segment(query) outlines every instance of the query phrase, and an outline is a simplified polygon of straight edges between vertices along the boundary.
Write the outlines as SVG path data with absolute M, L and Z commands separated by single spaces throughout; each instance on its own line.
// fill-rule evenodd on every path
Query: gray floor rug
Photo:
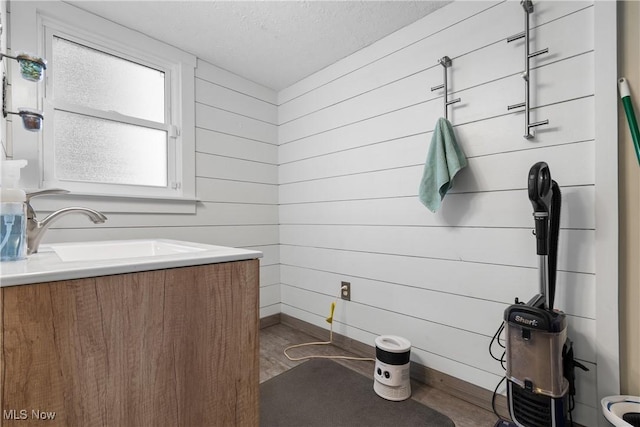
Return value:
M 353 427 L 362 426 L 373 427 L 382 426 L 401 427 L 410 426 L 451 427 L 455 424 L 446 416 L 411 399 L 399 402 L 389 401 L 378 396 L 373 389 L 373 380 L 330 360 L 324 359 L 312 359 L 261 384 L 260 389 L 260 426 L 265 427 L 332 427 L 336 426 Z

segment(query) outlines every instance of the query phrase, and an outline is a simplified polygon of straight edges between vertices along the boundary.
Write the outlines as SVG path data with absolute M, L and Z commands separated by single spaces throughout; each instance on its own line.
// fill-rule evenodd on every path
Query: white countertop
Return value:
M 0 287 L 101 276 L 126 273 L 227 262 L 262 258 L 262 252 L 253 250 L 161 239 L 146 240 L 115 241 L 103 242 L 85 242 L 45 245 L 41 245 L 38 253 L 28 256 L 26 260 L 0 262 Z M 162 252 L 149 256 L 131 255 L 117 245 L 159 242 L 162 245 L 186 248 L 184 252 L 163 254 Z M 103 250 L 98 259 L 84 260 L 74 260 L 74 249 L 88 250 L 93 244 Z M 104 246 L 110 246 L 121 249 L 119 253 L 104 254 Z M 63 261 L 66 252 L 72 252 L 71 260 Z

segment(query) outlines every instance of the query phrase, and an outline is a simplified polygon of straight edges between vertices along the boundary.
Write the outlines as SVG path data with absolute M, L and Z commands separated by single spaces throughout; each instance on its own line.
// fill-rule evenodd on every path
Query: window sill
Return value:
M 84 206 L 105 213 L 157 214 L 195 214 L 198 199 L 190 197 L 171 197 L 123 196 L 71 193 L 49 196 L 33 197 L 31 203 L 36 212 L 50 212 L 70 206 Z

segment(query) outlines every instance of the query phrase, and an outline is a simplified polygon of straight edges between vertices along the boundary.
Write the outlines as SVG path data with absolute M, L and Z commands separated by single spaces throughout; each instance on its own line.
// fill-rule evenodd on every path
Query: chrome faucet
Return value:
M 57 194 L 66 194 L 70 192 L 62 189 L 46 189 L 27 193 L 26 207 L 27 213 L 27 255 L 37 253 L 41 239 L 48 228 L 58 219 L 68 214 L 79 213 L 88 216 L 91 221 L 96 224 L 104 223 L 108 218 L 101 213 L 92 209 L 81 207 L 69 207 L 58 210 L 50 214 L 41 221 L 37 219 L 35 211 L 30 203 L 31 198 L 39 196 L 43 196 Z

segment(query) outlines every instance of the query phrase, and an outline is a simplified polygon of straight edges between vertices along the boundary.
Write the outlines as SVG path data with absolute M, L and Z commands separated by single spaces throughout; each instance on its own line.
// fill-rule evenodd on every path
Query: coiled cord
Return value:
M 369 361 L 375 362 L 375 359 L 371 358 L 358 357 L 338 355 L 313 355 L 297 357 L 291 357 L 287 352 L 292 349 L 308 346 L 319 345 L 329 345 L 333 344 L 333 318 L 337 299 L 331 303 L 329 318 L 328 316 L 326 320 L 330 325 L 329 341 L 319 342 L 312 342 L 293 345 L 289 346 L 284 349 L 284 354 L 290 361 L 297 361 L 311 359 L 337 359 L 346 360 Z M 342 287 L 339 291 L 343 291 Z

